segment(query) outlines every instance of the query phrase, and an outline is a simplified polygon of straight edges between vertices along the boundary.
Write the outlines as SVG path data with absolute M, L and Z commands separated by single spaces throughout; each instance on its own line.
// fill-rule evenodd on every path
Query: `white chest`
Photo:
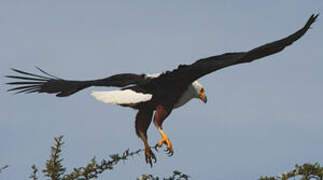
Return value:
M 194 97 L 192 92 L 189 90 L 187 90 L 180 98 L 176 104 L 175 103 L 174 108 L 177 108 L 185 104 Z

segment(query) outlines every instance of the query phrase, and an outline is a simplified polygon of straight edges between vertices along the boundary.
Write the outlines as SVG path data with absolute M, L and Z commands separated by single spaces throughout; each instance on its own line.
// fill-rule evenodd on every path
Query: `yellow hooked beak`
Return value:
M 204 89 L 201 89 L 200 95 L 199 98 L 205 103 L 207 103 L 207 99 Z

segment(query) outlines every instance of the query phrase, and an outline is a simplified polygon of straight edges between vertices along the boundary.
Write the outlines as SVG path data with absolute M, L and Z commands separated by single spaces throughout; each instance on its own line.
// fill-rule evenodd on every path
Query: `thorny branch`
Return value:
M 103 159 L 100 163 L 97 163 L 95 158 L 92 158 L 91 162 L 85 167 L 75 168 L 74 168 L 72 173 L 69 174 L 64 176 L 63 180 L 76 179 L 82 177 L 84 177 L 84 179 L 88 179 L 97 178 L 99 174 L 103 173 L 106 170 L 113 170 L 114 166 L 118 164 L 120 161 L 124 161 L 128 159 L 129 157 L 134 156 L 138 154 L 143 150 L 140 149 L 134 152 L 129 152 L 129 150 L 126 150 L 122 155 L 116 154 L 110 155 L 110 160 L 107 160 L 109 161 Z
M 51 180 L 84 180 L 95 179 L 106 170 L 111 170 L 121 161 L 125 161 L 134 156 L 140 154 L 138 153 L 144 152 L 144 149 L 140 149 L 130 153 L 129 149 L 120 155 L 118 154 L 114 154 L 109 156 L 109 160 L 103 159 L 99 164 L 96 160 L 95 157 L 91 159 L 90 163 L 89 163 L 84 167 L 74 168 L 72 172 L 68 174 L 65 174 L 66 170 L 62 164 L 63 158 L 61 158 L 61 149 L 63 144 L 63 136 L 54 138 L 55 145 L 51 147 L 51 155 L 49 160 L 47 160 L 46 169 L 42 170 L 45 175 L 46 176 L 51 178 Z M 174 171 L 172 176 L 168 178 L 164 178 L 164 180 L 187 180 L 188 176 L 178 171 Z M 29 178 L 33 180 L 37 180 L 37 174 L 38 170 L 34 164 L 32 167 L 33 172 Z M 156 180 L 160 178 L 154 177 L 151 175 L 148 177 L 155 178 L 150 180 Z M 149 180 L 151 179 L 146 179 Z
M 45 168 L 42 172 L 46 174 L 44 175 L 51 178 L 51 180 L 56 180 L 61 179 L 61 176 L 63 176 L 66 170 L 67 169 L 63 167 L 62 163 L 63 159 L 60 159 L 60 155 L 62 146 L 64 144 L 62 138 L 63 140 L 63 136 L 59 136 L 54 138 L 55 144 L 55 146 L 52 146 L 51 149 L 51 155 L 49 160 L 47 160 L 46 165 L 46 170 Z

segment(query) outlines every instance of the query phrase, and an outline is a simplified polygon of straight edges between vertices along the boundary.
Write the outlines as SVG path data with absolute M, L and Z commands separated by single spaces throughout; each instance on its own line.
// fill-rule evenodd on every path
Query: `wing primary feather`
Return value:
M 38 92 L 40 90 L 37 88 L 32 87 L 32 88 L 23 89 L 23 90 L 15 92 L 15 94 L 26 93 L 27 94 L 35 92 Z
M 57 97 L 64 97 L 69 96 L 81 90 L 91 86 L 120 87 L 124 87 L 133 84 L 137 84 L 141 83 L 145 81 L 144 75 L 140 75 L 131 73 L 125 73 L 113 75 L 109 77 L 102 79 L 84 81 L 66 80 L 60 78 L 48 73 L 40 68 L 36 66 L 39 71 L 46 76 L 31 73 L 23 71 L 18 69 L 12 68 L 13 71 L 26 76 L 21 76 L 9 75 L 5 77 L 17 80 L 22 80 L 20 81 L 9 82 L 5 84 L 12 85 L 19 86 L 8 90 L 9 91 L 18 91 L 15 93 L 35 93 L 33 92 L 43 93 L 56 94 Z
M 26 72 L 13 68 L 12 69 L 12 70 L 18 73 L 19 73 L 31 76 L 38 77 L 44 79 L 49 80 L 50 78 L 43 76 L 30 73 Z
M 316 20 L 320 14 L 312 14 L 304 26 L 297 31 L 290 35 L 286 37 L 279 40 L 268 43 L 245 52 L 237 52 L 227 53 L 220 55 L 213 56 L 201 59 L 197 61 L 190 65 L 179 66 L 178 68 L 168 73 L 165 73 L 156 80 L 164 80 L 168 82 L 173 81 L 186 83 L 190 83 L 196 80 L 205 75 L 223 68 L 243 63 L 248 63 L 261 58 L 277 53 L 281 51 L 286 47 L 290 45 L 302 37 Z
M 13 91 L 20 90 L 21 89 L 25 89 L 37 87 L 39 85 L 33 85 L 29 86 L 19 86 L 21 87 L 12 88 L 7 90 L 8 92 Z
M 20 85 L 33 84 L 40 84 L 43 82 L 34 82 L 25 81 L 21 82 L 10 82 L 5 84 L 12 85 Z
M 62 79 L 55 76 L 46 72 L 40 68 L 36 66 L 37 69 L 43 73 L 53 78 L 62 80 Z
M 9 76 L 5 76 L 5 77 L 15 79 L 29 80 L 40 81 L 48 81 L 45 79 L 41 79 L 28 77 L 18 76 L 7 75 Z
M 39 88 L 30 88 L 28 91 L 24 92 L 25 94 L 36 93 L 34 92 L 39 92 Z

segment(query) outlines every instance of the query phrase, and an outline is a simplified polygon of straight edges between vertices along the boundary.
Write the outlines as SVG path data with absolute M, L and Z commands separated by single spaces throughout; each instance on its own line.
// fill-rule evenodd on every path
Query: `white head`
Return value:
M 204 89 L 202 85 L 196 81 L 193 82 L 193 83 L 189 85 L 187 89 L 181 96 L 178 100 L 176 104 L 174 104 L 174 108 L 176 108 L 180 107 L 185 104 L 193 98 L 198 98 L 204 102 L 205 104 L 207 101 L 207 100 Z
M 188 88 L 183 94 L 178 101 L 174 106 L 174 108 L 177 108 L 185 104 L 193 98 L 198 98 L 202 100 L 205 104 L 207 101 L 207 100 L 204 89 L 201 84 L 196 81 L 195 81 L 191 84 L 190 84 Z
M 204 102 L 205 104 L 207 101 L 207 99 L 204 88 L 203 87 L 199 82 L 195 81 L 192 84 L 192 86 L 194 90 L 193 92 L 194 98 L 198 98 Z

